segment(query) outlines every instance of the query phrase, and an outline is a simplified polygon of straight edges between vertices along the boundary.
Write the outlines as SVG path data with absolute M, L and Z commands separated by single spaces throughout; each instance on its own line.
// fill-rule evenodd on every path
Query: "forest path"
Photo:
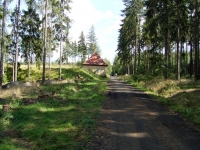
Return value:
M 117 79 L 116 77 L 112 77 L 108 84 L 109 88 L 109 93 L 101 111 L 101 115 L 98 122 L 98 126 L 96 131 L 93 136 L 95 136 L 90 143 L 92 147 L 91 150 L 162 150 L 200 150 L 200 131 L 196 129 L 194 125 L 186 121 L 177 114 L 172 111 L 170 111 L 164 106 L 160 103 L 156 101 L 151 98 L 146 94 L 134 87 L 129 84 Z

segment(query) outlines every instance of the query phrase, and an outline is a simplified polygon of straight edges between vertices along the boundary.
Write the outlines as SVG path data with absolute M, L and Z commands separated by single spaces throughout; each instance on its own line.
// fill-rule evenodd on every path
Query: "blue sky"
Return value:
M 69 15 L 72 20 L 73 20 L 72 27 L 69 31 L 70 32 L 69 36 L 72 42 L 73 41 L 78 41 L 81 33 L 83 31 L 86 37 L 92 25 L 94 25 L 95 31 L 99 46 L 100 46 L 101 50 L 101 57 L 107 59 L 112 63 L 114 58 L 116 54 L 115 50 L 117 49 L 118 31 L 119 30 L 122 18 L 120 15 L 122 9 L 123 11 L 124 7 L 122 0 L 72 0 L 71 7 L 71 12 Z M 17 0 L 13 0 L 12 5 L 8 5 L 11 7 L 15 6 L 17 4 Z M 54 53 L 54 57 L 53 60 L 55 60 L 59 57 L 59 53 Z M 22 4 L 24 3 L 24 0 L 20 0 Z M 22 5 L 22 10 L 25 5 Z

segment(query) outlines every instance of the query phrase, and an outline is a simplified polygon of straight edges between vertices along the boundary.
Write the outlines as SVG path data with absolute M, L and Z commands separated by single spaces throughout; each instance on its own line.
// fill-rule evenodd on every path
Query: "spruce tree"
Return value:
M 78 51 L 79 53 L 81 58 L 81 62 L 84 62 L 86 59 L 87 51 L 87 47 L 85 37 L 83 32 L 82 30 L 80 37 L 79 36 L 78 47 Z
M 88 43 L 87 41 L 88 47 L 88 55 L 90 56 L 94 54 L 95 53 L 101 54 L 100 53 L 100 47 L 99 47 L 95 33 L 95 30 L 93 24 L 90 29 L 89 33 L 87 37 L 87 39 Z
M 39 59 L 41 60 L 42 54 L 42 48 L 40 36 L 41 33 L 40 28 L 41 21 L 39 15 L 33 7 L 32 3 L 29 3 L 28 9 L 27 11 L 23 10 L 21 18 L 20 28 L 20 32 L 19 35 L 21 36 L 22 40 L 21 49 L 23 50 L 21 51 L 25 59 L 25 60 L 28 64 L 28 80 L 30 80 L 30 63 L 34 62 L 33 61 L 33 57 L 34 55 L 36 60 Z

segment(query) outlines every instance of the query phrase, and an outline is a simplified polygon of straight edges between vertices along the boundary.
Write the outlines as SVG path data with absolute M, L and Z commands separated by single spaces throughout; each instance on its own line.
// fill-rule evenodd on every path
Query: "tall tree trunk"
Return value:
M 183 62 L 184 66 L 185 67 L 187 63 L 187 39 L 185 44 L 184 42 L 183 45 L 183 51 L 184 55 L 183 53 L 184 59 L 184 64 Z
M 170 61 L 171 63 L 170 62 L 171 66 L 174 66 L 174 56 L 172 54 L 171 59 Z M 176 63 L 175 62 L 175 64 L 176 64 Z
M 152 52 L 152 56 L 151 54 L 152 58 L 151 56 L 152 60 L 152 65 L 151 70 L 152 68 L 152 73 L 154 76 L 155 72 L 155 66 L 156 62 L 154 60 L 155 56 L 155 52 L 153 48 Z M 155 47 L 155 43 L 154 42 L 152 43 L 153 47 Z
M 18 0 L 18 7 L 17 14 L 17 18 L 16 31 L 17 29 L 16 34 L 16 47 L 15 62 L 15 70 L 14 68 L 15 72 L 14 70 L 15 74 L 14 77 L 15 77 L 14 81 L 17 81 L 17 76 L 18 72 L 17 67 L 18 69 L 18 41 L 19 33 L 18 35 L 19 30 L 18 32 L 19 28 L 19 24 L 20 14 L 20 4 L 21 0 Z
M 13 81 L 12 79 L 13 83 L 15 80 L 15 60 L 14 62 L 15 58 L 13 55 L 13 69 L 12 67 L 13 73 L 12 71 L 13 77 L 12 76 Z
M 151 47 L 147 46 L 147 62 L 148 60 L 147 65 L 147 69 L 150 73 L 150 48 Z
M 28 81 L 30 81 L 30 45 L 31 41 L 29 39 L 29 45 L 28 50 L 27 54 L 28 52 L 27 56 L 28 66 Z
M 183 50 L 183 41 L 181 39 L 180 44 L 180 68 L 181 68 L 183 63 L 183 59 L 182 55 L 184 51 Z M 180 34 L 181 36 L 181 33 L 179 33 Z M 180 30 L 178 31 L 180 32 Z
M 137 73 L 137 48 L 135 46 L 134 57 L 134 74 Z
M 187 39 L 185 45 L 186 46 L 185 49 L 185 64 L 184 62 L 185 73 L 187 76 L 187 72 L 188 58 L 188 52 Z
M 190 76 L 190 78 L 192 78 L 193 72 L 193 48 L 191 40 L 189 43 L 190 45 L 190 62 L 188 68 Z
M 134 54 L 134 52 L 135 54 L 134 49 L 132 45 L 132 61 L 133 71 L 132 69 L 133 73 L 134 76 L 135 73 L 135 67 Z
M 198 6 L 198 0 L 196 0 L 195 9 L 195 80 L 198 80 L 199 78 L 199 21 Z
M 47 12 L 48 0 L 46 0 L 45 7 L 45 29 L 44 42 L 44 46 L 43 61 L 43 71 L 42 80 L 42 84 L 46 83 L 45 82 L 46 74 L 45 70 L 46 72 L 46 56 L 47 42 Z
M 30 81 L 30 57 L 28 53 L 28 81 Z
M 137 61 L 138 47 L 138 36 L 137 38 L 138 34 L 138 17 L 136 17 L 136 28 L 135 33 L 136 37 L 135 42 L 135 52 L 134 65 L 134 73 L 137 73 Z
M 140 20 L 141 22 L 140 15 L 138 19 L 139 19 L 138 22 L 139 20 L 138 25 L 138 68 L 140 65 L 140 57 L 141 53 L 140 44 Z
M 165 75 L 165 79 L 169 78 L 168 77 L 168 72 L 167 72 L 169 68 L 169 48 L 168 35 L 169 31 L 170 30 L 166 29 L 165 34 L 165 62 L 166 66 L 165 64 L 166 69 L 165 72 L 166 70 L 164 77 Z
M 148 71 L 149 71 L 148 65 L 149 61 L 148 52 L 148 45 L 145 51 L 144 49 L 145 54 L 144 58 L 145 56 L 144 62 L 145 60 L 145 70 Z
M 193 57 L 193 31 L 192 33 L 193 26 L 192 21 L 193 19 L 192 14 L 193 16 L 193 12 L 194 11 L 190 10 L 190 39 L 189 43 L 190 47 L 190 57 L 189 55 L 190 59 L 188 69 L 190 77 L 191 79 L 192 77 L 192 76 L 194 73 L 194 65 L 193 60 L 194 62 Z
M 165 32 L 165 65 L 166 63 L 165 68 L 166 66 L 165 79 L 169 78 L 168 77 L 168 73 L 170 60 L 169 59 L 169 50 L 170 52 L 169 45 L 169 31 L 168 26 Z
M 51 67 L 51 58 L 52 48 L 51 44 L 52 40 L 52 30 L 50 32 L 49 48 L 49 79 L 50 81 Z M 51 17 L 51 23 L 50 21 L 51 30 L 52 28 L 52 19 Z
M 4 0 L 3 7 L 3 13 L 2 28 L 2 34 L 1 45 L 0 60 L 0 91 L 2 89 L 3 75 L 3 69 L 4 65 L 3 67 L 4 52 L 4 42 L 5 28 L 6 13 L 6 8 L 7 10 L 6 5 L 6 0 Z
M 179 80 L 180 78 L 180 56 L 179 43 L 180 39 L 179 41 L 180 37 L 179 39 L 179 28 L 178 26 L 177 33 L 177 73 L 176 73 L 177 75 L 176 79 Z
M 170 36 L 169 38 L 170 34 L 169 27 L 167 26 L 165 30 L 165 65 L 166 63 L 165 67 L 166 67 L 164 75 L 166 80 L 168 77 L 168 72 L 170 60 L 169 59 L 169 55 L 170 47 L 169 45 L 170 41 L 169 40 Z M 165 6 L 164 4 L 165 10 L 165 11 L 167 14 L 167 20 L 166 25 L 169 25 L 169 16 L 168 11 L 169 13 L 168 8 L 168 1 L 165 1 Z
M 60 67 L 59 74 L 59 80 L 61 80 L 62 68 L 62 37 L 61 35 L 60 44 L 60 65 L 59 69 Z
M 127 67 L 128 71 L 128 75 L 130 75 L 130 67 L 129 63 Z

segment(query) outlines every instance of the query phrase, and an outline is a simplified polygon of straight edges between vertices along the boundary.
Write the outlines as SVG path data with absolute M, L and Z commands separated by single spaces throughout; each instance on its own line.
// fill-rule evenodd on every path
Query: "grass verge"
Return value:
M 175 80 L 155 79 L 147 81 L 139 81 L 141 82 L 136 81 L 130 76 L 122 76 L 121 79 L 144 91 L 146 93 L 150 95 L 154 98 L 166 105 L 171 109 L 175 111 L 183 116 L 188 120 L 194 123 L 200 128 L 200 100 L 199 102 L 200 96 L 200 82 L 195 82 L 191 80 L 187 80 L 183 79 L 179 81 Z

